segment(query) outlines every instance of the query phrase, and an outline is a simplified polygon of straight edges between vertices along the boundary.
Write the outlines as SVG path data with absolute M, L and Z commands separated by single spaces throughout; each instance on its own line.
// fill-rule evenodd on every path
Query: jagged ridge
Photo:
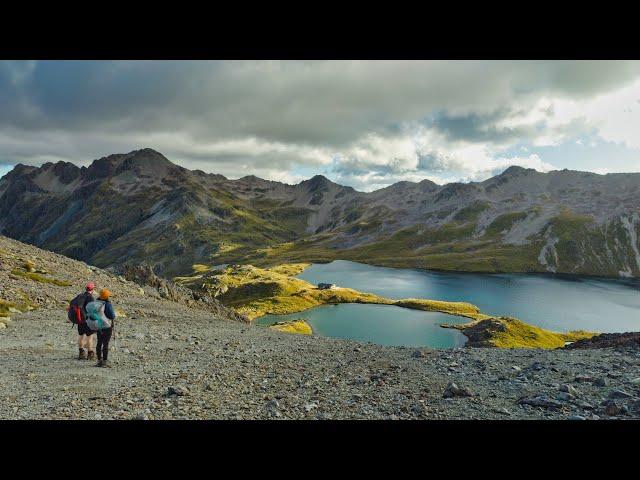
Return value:
M 154 270 L 168 276 L 189 272 L 194 263 L 324 261 L 341 258 L 393 266 L 490 272 L 504 271 L 557 272 L 613 276 L 640 276 L 640 174 L 598 174 L 565 170 L 546 173 L 514 166 L 483 182 L 456 183 L 440 186 L 427 180 L 417 183 L 403 182 L 369 193 L 355 191 L 319 175 L 293 186 L 249 176 L 236 180 L 179 167 L 151 148 L 96 159 L 89 167 L 78 167 L 67 162 L 47 163 L 38 168 L 18 165 L 0 180 L 0 233 L 101 266 L 150 261 Z

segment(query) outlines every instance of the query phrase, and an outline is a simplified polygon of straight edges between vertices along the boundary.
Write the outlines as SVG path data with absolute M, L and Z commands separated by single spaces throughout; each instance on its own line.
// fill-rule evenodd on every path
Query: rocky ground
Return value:
M 592 347 L 561 350 L 514 350 L 486 348 L 435 350 L 383 346 L 304 335 L 287 334 L 244 322 L 212 299 L 190 298 L 152 278 L 157 285 L 143 287 L 100 269 L 0 236 L 0 300 L 4 300 L 0 326 L 0 419 L 521 419 L 557 419 L 640 418 L 640 349 L 637 341 L 606 341 L 607 348 Z M 110 353 L 111 369 L 94 367 L 94 362 L 77 360 L 76 335 L 66 317 L 65 305 L 90 279 L 113 291 L 116 310 L 124 315 L 116 321 L 116 332 Z
M 119 305 L 129 316 L 117 322 L 115 344 L 111 354 L 113 369 L 95 368 L 93 362 L 76 360 L 75 338 L 62 309 L 37 310 L 17 315 L 11 327 L 0 331 L 0 419 L 468 419 L 557 419 L 640 418 L 640 350 L 631 346 L 619 349 L 533 350 L 510 350 L 479 348 L 436 350 L 390 347 L 275 332 L 263 327 L 213 319 L 208 314 L 165 300 L 134 298 L 120 301 Z

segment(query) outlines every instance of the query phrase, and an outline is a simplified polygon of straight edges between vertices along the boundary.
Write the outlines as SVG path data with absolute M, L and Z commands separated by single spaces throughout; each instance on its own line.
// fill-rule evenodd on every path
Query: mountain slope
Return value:
M 543 173 L 515 166 L 484 182 L 454 183 L 441 186 L 427 180 L 418 183 L 401 182 L 367 194 L 337 184 L 319 175 L 293 186 L 249 176 L 234 181 L 218 175 L 184 169 L 149 148 L 97 159 L 87 168 L 63 162 L 48 163 L 38 168 L 18 165 L 0 180 L 0 233 L 101 266 L 147 261 L 165 275 L 188 273 L 194 263 L 250 262 L 257 265 L 286 261 L 324 261 L 340 258 L 393 266 L 472 271 L 525 271 L 577 273 L 612 276 L 640 276 L 640 173 L 603 175 L 566 170 Z
M 159 309 L 169 303 L 192 309 L 219 319 L 246 322 L 246 318 L 225 307 L 218 301 L 206 295 L 201 295 L 158 278 L 151 272 L 143 267 L 124 272 L 127 278 L 82 262 L 17 241 L 0 235 L 0 325 L 1 330 L 12 324 L 11 317 L 27 311 L 59 309 L 64 311 L 72 298 L 83 291 L 86 284 L 90 281 L 94 282 L 98 291 L 103 288 L 107 288 L 112 292 L 119 316 L 126 315 L 128 303 L 143 299 L 155 303 Z M 55 318 L 66 321 L 66 317 L 62 315 Z

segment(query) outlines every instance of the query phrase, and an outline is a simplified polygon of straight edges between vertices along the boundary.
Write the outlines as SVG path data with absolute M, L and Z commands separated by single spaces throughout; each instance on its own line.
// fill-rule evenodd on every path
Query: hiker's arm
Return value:
M 111 320 L 115 320 L 116 316 L 114 309 L 111 303 L 107 302 L 105 306 L 105 314 L 107 318 Z

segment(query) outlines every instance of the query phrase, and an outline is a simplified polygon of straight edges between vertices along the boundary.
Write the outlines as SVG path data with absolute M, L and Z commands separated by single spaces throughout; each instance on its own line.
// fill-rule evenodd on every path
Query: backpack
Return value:
M 111 328 L 112 324 L 110 319 L 107 318 L 104 312 L 106 302 L 100 300 L 96 300 L 87 304 L 86 309 L 87 314 L 86 321 L 87 326 L 93 331 L 99 331 L 99 330 Z
M 85 293 L 78 295 L 72 299 L 68 308 L 68 319 L 71 323 L 76 324 L 81 324 L 85 322 L 86 318 L 85 312 L 83 308 Z

